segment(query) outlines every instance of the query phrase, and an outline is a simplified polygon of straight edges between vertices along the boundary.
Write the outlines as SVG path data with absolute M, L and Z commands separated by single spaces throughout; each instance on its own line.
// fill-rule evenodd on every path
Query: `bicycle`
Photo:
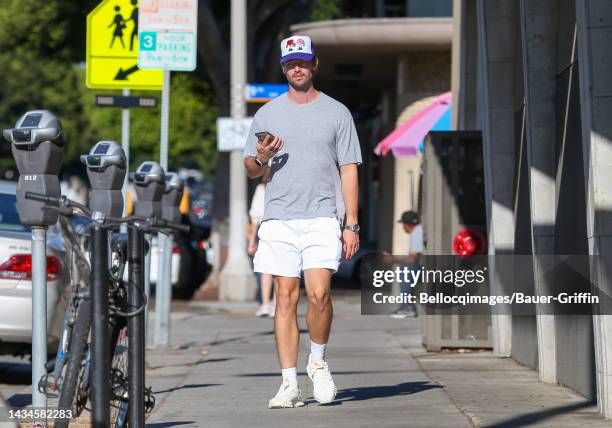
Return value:
M 64 333 L 60 342 L 60 350 L 63 356 L 55 366 L 53 382 L 42 378 L 38 389 L 48 394 L 48 386 L 52 385 L 59 390 L 59 409 L 73 409 L 73 416 L 79 416 L 86 407 L 89 395 L 89 374 L 91 367 L 90 337 L 91 325 L 91 302 L 88 289 L 82 287 L 75 295 L 71 305 L 67 309 Z M 125 426 L 129 401 L 127 367 L 128 355 L 127 332 L 127 318 L 138 315 L 145 310 L 146 298 L 143 290 L 138 290 L 142 295 L 143 304 L 134 310 L 128 311 L 127 286 L 122 279 L 127 259 L 127 240 L 120 234 L 114 237 L 111 246 L 112 261 L 108 274 L 111 286 L 109 290 L 111 368 L 110 372 L 111 394 L 110 406 L 111 426 L 118 427 Z M 169 223 L 161 219 L 131 216 L 126 218 L 101 218 L 95 219 L 105 227 L 114 227 L 123 222 L 148 232 L 159 231 L 168 228 L 183 230 L 188 226 Z M 56 198 L 28 192 L 26 198 L 35 199 L 49 204 L 48 209 L 57 209 L 65 215 L 77 210 L 89 217 L 93 214 L 88 208 L 64 197 Z M 155 400 L 150 387 L 144 389 L 144 412 L 149 413 L 154 408 Z M 55 427 L 67 427 L 70 420 L 56 420 Z

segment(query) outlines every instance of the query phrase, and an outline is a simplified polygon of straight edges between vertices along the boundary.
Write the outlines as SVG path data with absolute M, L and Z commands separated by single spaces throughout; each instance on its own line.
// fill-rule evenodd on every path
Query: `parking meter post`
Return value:
M 128 318 L 128 352 L 129 402 L 128 415 L 131 426 L 139 427 L 144 426 L 144 392 L 145 372 L 144 368 L 145 352 L 145 320 L 144 311 L 140 311 L 137 315 Z M 155 162 L 144 162 L 137 169 L 132 176 L 138 199 L 134 212 L 136 216 L 148 218 L 152 216 L 161 217 L 161 201 L 165 186 L 165 173 L 159 164 Z M 131 226 L 128 231 L 129 258 L 130 274 L 128 295 L 130 310 L 135 311 L 144 305 L 144 234 L 141 230 Z
M 155 311 L 155 323 L 154 344 L 155 348 L 166 347 L 168 344 L 165 339 L 164 328 L 165 330 L 164 322 L 165 318 L 164 311 L 167 290 L 165 284 L 165 248 L 166 236 L 160 232 L 157 237 L 157 259 L 158 263 L 157 268 L 157 281 L 156 288 Z
M 144 380 L 145 376 L 144 359 L 144 313 L 142 312 L 137 315 L 128 318 L 128 377 L 129 381 L 128 392 L 129 401 L 128 408 L 128 418 L 132 427 L 144 427 Z M 141 307 L 143 303 L 142 293 L 144 280 L 143 269 L 144 233 L 135 227 L 128 227 L 129 262 L 130 268 L 128 295 L 128 303 L 130 312 L 134 311 Z
M 99 226 L 95 226 L 92 235 L 91 280 L 92 326 L 91 340 L 93 364 L 92 371 L 92 389 L 91 393 L 92 409 L 92 421 L 94 427 L 108 427 L 110 420 L 109 401 L 110 403 L 110 340 L 108 327 L 109 323 L 109 307 L 108 298 L 109 288 L 107 272 L 108 268 L 108 232 Z
M 47 396 L 39 392 L 37 386 L 40 379 L 47 373 L 45 368 L 47 353 L 47 327 L 46 310 L 47 304 L 46 300 L 47 296 L 46 285 L 46 227 L 32 227 L 32 309 L 32 383 L 33 387 L 32 404 L 36 408 L 46 408 L 47 404 Z M 45 316 L 40 316 L 40 314 L 45 314 Z
M 60 190 L 58 174 L 62 163 L 64 147 L 63 132 L 59 120 L 48 110 L 33 110 L 26 113 L 18 119 L 15 128 L 3 130 L 3 136 L 11 145 L 12 153 L 20 174 L 16 194 L 19 217 L 22 224 L 32 226 L 32 360 L 32 405 L 38 408 L 46 408 L 47 403 L 46 396 L 38 390 L 39 381 L 46 373 L 45 365 L 47 356 L 47 321 L 46 250 L 46 227 L 57 222 L 58 214 L 56 210 L 45 209 L 45 202 L 25 198 L 26 192 L 34 192 L 53 197 L 60 197 Z M 39 425 L 46 425 L 46 419 L 33 421 Z
M 148 250 L 145 256 L 144 275 L 144 284 L 145 294 L 147 301 L 145 311 L 145 345 L 149 345 L 149 300 L 151 287 L 150 286 L 150 276 L 151 262 L 152 242 L 152 238 L 150 234 L 145 234 L 145 239 Z
M 100 224 L 96 224 L 93 229 L 91 265 L 92 345 L 92 388 L 91 392 L 92 412 L 92 419 L 94 427 L 105 427 L 109 425 L 110 417 L 109 403 L 110 399 L 110 334 L 108 329 L 109 321 L 109 285 L 108 272 L 111 264 L 109 246 L 111 231 L 102 228 Z M 95 144 L 87 155 L 82 155 L 80 161 L 86 165 L 88 177 L 92 188 L 89 197 L 89 207 L 95 216 L 121 217 L 124 205 L 122 190 L 127 168 L 126 154 L 119 144 L 111 140 L 103 140 Z
M 160 261 L 161 268 L 158 275 L 158 288 L 160 291 L 159 305 L 156 301 L 156 310 L 159 320 L 156 324 L 156 346 L 161 346 L 165 347 L 170 345 L 170 319 L 172 292 L 172 253 L 173 241 L 172 236 L 160 236 L 159 245 L 162 257 L 158 258 Z M 167 172 L 165 176 L 165 187 L 162 199 L 162 218 L 166 221 L 177 224 L 181 222 L 181 214 L 179 208 L 184 189 L 184 181 L 174 172 Z
M 172 256 L 173 240 L 172 236 L 167 236 L 164 248 L 164 263 L 165 267 L 164 286 L 165 292 L 162 311 L 162 324 L 161 328 L 162 334 L 162 340 L 163 346 L 170 346 L 170 326 L 172 294 L 172 287 L 171 270 Z

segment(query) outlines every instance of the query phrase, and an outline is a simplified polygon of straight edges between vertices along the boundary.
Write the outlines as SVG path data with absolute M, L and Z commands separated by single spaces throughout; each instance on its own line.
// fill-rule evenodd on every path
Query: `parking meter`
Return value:
M 182 197 L 183 196 L 184 184 L 183 180 L 179 177 L 177 173 L 170 172 L 165 175 L 165 192 L 162 199 L 162 218 L 168 222 L 177 223 L 181 223 L 181 214 L 179 208 Z
M 87 166 L 87 173 L 92 189 L 89 198 L 89 206 L 91 210 L 100 212 L 107 216 L 114 217 L 121 217 L 124 204 L 122 192 L 122 188 L 126 172 L 126 166 L 127 162 L 125 154 L 121 146 L 114 141 L 110 140 L 103 140 L 94 145 L 89 154 L 80 156 L 81 162 Z
M 34 192 L 55 197 L 60 197 L 60 188 L 58 176 L 62 162 L 64 149 L 63 132 L 59 120 L 50 112 L 46 110 L 34 110 L 26 113 L 18 120 L 14 128 L 3 130 L 3 137 L 12 144 L 12 150 L 20 175 L 16 192 L 19 215 L 21 223 L 34 226 L 48 226 L 56 223 L 58 215 L 57 210 L 43 209 L 45 203 L 25 198 L 26 192 Z
M 158 217 L 162 216 L 161 202 L 165 189 L 165 175 L 163 170 L 157 162 L 147 161 L 142 163 L 132 175 L 138 200 L 135 206 L 134 214 L 138 216 L 148 217 L 154 215 Z

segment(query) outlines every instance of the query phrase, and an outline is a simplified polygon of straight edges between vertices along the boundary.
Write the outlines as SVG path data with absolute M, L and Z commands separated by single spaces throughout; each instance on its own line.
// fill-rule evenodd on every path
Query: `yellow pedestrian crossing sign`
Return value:
M 86 70 L 86 84 L 88 88 L 107 89 L 137 89 L 162 90 L 163 70 L 143 69 L 138 68 L 138 0 L 103 0 L 87 17 Z

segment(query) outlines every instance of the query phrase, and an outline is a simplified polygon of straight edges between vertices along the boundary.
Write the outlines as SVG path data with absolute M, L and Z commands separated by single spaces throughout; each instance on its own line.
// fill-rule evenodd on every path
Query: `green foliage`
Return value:
M 200 169 L 211 178 L 217 161 L 216 135 L 216 125 L 217 109 L 214 98 L 206 84 L 195 79 L 192 74 L 178 73 L 172 76 L 170 98 L 169 159 L 169 168 L 175 170 L 181 167 L 190 167 Z M 130 110 L 130 161 L 132 170 L 145 160 L 159 160 L 160 124 L 161 115 L 160 106 L 160 92 L 134 92 L 133 95 L 153 95 L 158 97 L 158 108 L 135 108 Z M 89 147 L 99 139 L 114 139 L 119 142 L 121 137 L 121 109 L 95 107 L 92 102 L 94 91 L 86 91 L 86 96 L 89 101 L 86 108 L 86 114 L 91 120 L 91 140 L 88 145 Z
M 316 0 L 314 6 L 313 11 L 308 21 L 320 21 L 336 19 L 341 16 L 341 0 Z
M 19 116 L 31 109 L 46 108 L 58 116 L 64 129 L 66 142 L 63 166 L 71 172 L 84 172 L 78 158 L 100 139 L 114 139 L 119 142 L 121 137 L 121 110 L 116 108 L 101 108 L 93 105 L 94 94 L 105 93 L 119 94 L 118 91 L 92 91 L 85 88 L 84 48 L 86 16 L 98 2 L 69 0 L 0 0 L 0 80 L 0 128 L 12 127 Z M 172 78 L 169 144 L 169 166 L 174 169 L 184 165 L 201 169 L 209 176 L 213 174 L 217 159 L 216 140 L 216 101 L 208 87 L 191 73 L 176 73 Z M 133 168 L 146 159 L 159 159 L 160 107 L 153 109 L 138 108 L 131 110 L 131 164 Z M 0 141 L 0 167 L 15 166 L 7 143 Z M 135 93 L 160 96 L 161 92 Z

